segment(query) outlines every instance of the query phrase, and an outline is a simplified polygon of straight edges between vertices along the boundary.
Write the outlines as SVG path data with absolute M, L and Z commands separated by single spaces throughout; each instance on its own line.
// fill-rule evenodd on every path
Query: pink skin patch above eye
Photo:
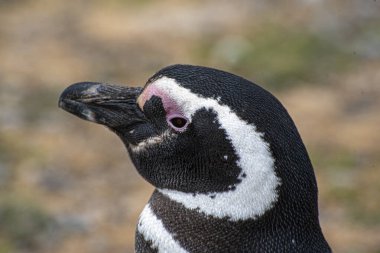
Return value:
M 142 111 L 146 101 L 147 101 L 153 96 L 155 96 L 160 97 L 163 104 L 163 106 L 166 112 L 166 118 L 168 125 L 169 125 L 177 131 L 182 132 L 185 130 L 189 122 L 189 121 L 183 114 L 181 109 L 176 102 L 172 99 L 170 97 L 166 92 L 161 90 L 157 88 L 153 85 L 148 85 L 150 86 L 146 87 L 142 94 L 138 97 L 137 102 Z M 184 127 L 180 128 L 175 127 L 170 121 L 174 118 L 178 118 L 177 117 L 186 119 L 187 122 Z

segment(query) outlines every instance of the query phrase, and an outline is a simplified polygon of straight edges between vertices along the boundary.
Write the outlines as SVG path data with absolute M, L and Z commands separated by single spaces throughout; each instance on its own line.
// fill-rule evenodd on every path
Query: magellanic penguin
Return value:
M 64 91 L 59 100 L 59 107 L 86 120 L 105 125 L 119 136 L 124 143 L 138 172 L 156 188 L 140 216 L 136 232 L 136 252 L 167 252 L 172 253 L 203 252 L 332 252 L 321 231 L 318 215 L 317 185 L 311 162 L 295 125 L 286 110 L 274 96 L 259 86 L 238 76 L 211 68 L 187 65 L 174 65 L 162 69 L 149 79 L 144 88 L 134 88 L 87 82 L 73 84 Z

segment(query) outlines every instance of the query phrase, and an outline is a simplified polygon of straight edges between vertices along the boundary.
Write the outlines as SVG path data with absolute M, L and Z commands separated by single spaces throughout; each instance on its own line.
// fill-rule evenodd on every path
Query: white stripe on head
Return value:
M 217 119 L 226 132 L 227 138 L 231 143 L 238 158 L 237 165 L 242 169 L 239 177 L 242 181 L 236 185 L 236 189 L 225 192 L 204 194 L 200 193 L 195 195 L 188 193 L 167 189 L 158 189 L 171 199 L 182 204 L 187 208 L 191 209 L 195 209 L 207 215 L 219 218 L 228 218 L 233 221 L 243 220 L 260 216 L 270 209 L 277 200 L 278 196 L 276 189 L 280 184 L 280 179 L 275 175 L 274 161 L 268 145 L 263 138 L 263 133 L 259 133 L 254 125 L 249 124 L 241 119 L 226 105 L 219 104 L 218 101 L 212 98 L 204 98 L 179 85 L 175 80 L 167 77 L 162 77 L 149 85 L 156 89 L 162 91 L 179 106 L 186 117 L 191 121 L 195 112 L 202 108 L 211 109 L 217 114 Z M 212 198 L 209 196 L 216 196 Z
M 187 253 L 187 251 L 180 246 L 175 240 L 172 236 L 165 228 L 161 220 L 159 220 L 151 209 L 149 204 L 147 204 L 144 209 L 140 215 L 138 226 L 137 228 L 138 232 L 142 234 L 145 240 L 149 240 L 152 244 L 151 247 L 157 249 L 158 253 L 167 253 L 171 252 L 182 253 Z

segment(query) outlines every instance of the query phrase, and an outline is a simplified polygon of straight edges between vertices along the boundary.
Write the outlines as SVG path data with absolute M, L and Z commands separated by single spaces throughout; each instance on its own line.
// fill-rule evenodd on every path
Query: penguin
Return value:
M 332 252 L 320 228 L 318 212 L 318 194 L 316 178 L 308 154 L 295 125 L 285 108 L 273 95 L 258 85 L 234 74 L 212 68 L 189 65 L 173 65 L 161 69 L 149 79 L 143 88 L 119 86 L 93 82 L 76 83 L 65 89 L 59 99 L 59 107 L 83 119 L 103 125 L 118 135 L 125 145 L 133 163 L 140 175 L 156 188 L 140 216 L 136 230 L 135 249 L 138 253 L 155 252 L 159 253 L 216 252 Z

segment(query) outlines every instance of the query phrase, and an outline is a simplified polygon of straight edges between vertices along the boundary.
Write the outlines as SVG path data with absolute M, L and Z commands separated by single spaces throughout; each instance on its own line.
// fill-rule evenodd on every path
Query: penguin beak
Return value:
M 110 85 L 101 83 L 89 82 L 82 82 L 71 85 L 63 91 L 59 99 L 59 107 L 83 119 L 100 124 L 104 125 L 114 130 L 121 127 L 124 128 L 132 128 L 136 125 L 145 122 L 145 116 L 138 106 L 136 101 L 138 96 L 142 92 L 143 88 L 126 87 Z

